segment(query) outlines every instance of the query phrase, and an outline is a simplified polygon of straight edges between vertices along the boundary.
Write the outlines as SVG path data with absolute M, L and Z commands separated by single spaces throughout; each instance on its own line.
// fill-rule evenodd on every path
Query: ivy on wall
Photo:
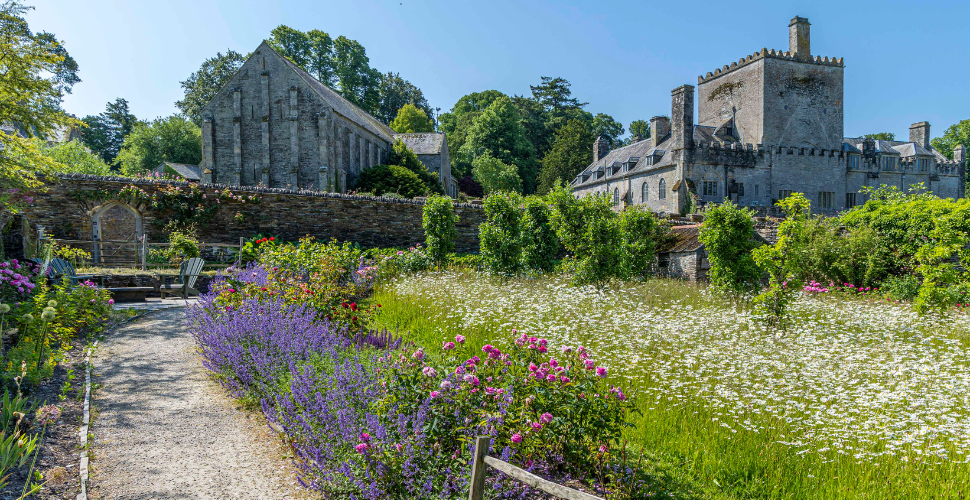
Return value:
M 159 226 L 173 226 L 181 228 L 200 225 L 210 222 L 218 212 L 224 202 L 230 202 L 256 204 L 260 203 L 261 197 L 254 195 L 235 194 L 229 188 L 208 193 L 196 185 L 184 187 L 180 186 L 160 185 L 155 192 L 150 193 L 135 185 L 128 185 L 120 190 L 99 189 L 95 190 L 75 190 L 70 193 L 71 197 L 79 201 L 102 203 L 108 201 L 117 201 L 140 209 L 159 213 L 165 217 L 156 217 L 153 223 Z

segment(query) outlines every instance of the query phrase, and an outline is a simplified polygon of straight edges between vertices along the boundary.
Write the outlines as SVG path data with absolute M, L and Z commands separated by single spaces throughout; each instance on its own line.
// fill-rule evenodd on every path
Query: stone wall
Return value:
M 270 188 L 233 186 L 232 193 L 260 196 L 261 200 L 257 204 L 222 200 L 213 218 L 199 229 L 199 239 L 209 243 L 237 243 L 240 237 L 251 237 L 258 233 L 269 234 L 288 240 L 294 240 L 307 235 L 326 240 L 331 238 L 358 243 L 365 247 L 405 247 L 424 241 L 422 222 L 423 201 L 403 200 Z M 33 230 L 42 225 L 47 235 L 59 238 L 91 240 L 93 215 L 103 208 L 118 201 L 112 198 L 91 197 L 83 192 L 119 192 L 127 185 L 135 185 L 150 195 L 166 185 L 187 188 L 191 185 L 183 182 L 141 180 L 69 174 L 48 180 L 47 192 L 33 194 L 35 201 L 25 212 Z M 478 252 L 478 226 L 484 219 L 484 213 L 480 206 L 456 203 L 456 212 L 459 217 L 456 250 L 463 252 Z M 165 242 L 169 238 L 162 229 L 171 215 L 141 204 L 130 207 L 141 217 L 143 229 L 151 242 Z M 201 185 L 208 199 L 218 199 L 217 192 L 228 188 L 220 185 Z

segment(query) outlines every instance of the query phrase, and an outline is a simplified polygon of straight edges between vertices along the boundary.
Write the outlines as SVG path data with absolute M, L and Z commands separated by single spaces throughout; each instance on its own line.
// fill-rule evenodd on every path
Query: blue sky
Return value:
M 788 50 L 788 21 L 796 15 L 811 19 L 812 54 L 845 58 L 845 135 L 887 131 L 906 139 L 911 122 L 930 121 L 934 137 L 959 120 L 970 118 L 970 46 L 967 42 L 970 2 L 945 1 L 915 2 L 800 1 L 742 2 L 711 1 L 545 2 L 392 0 L 302 1 L 287 2 L 208 0 L 118 1 L 36 0 L 28 18 L 33 30 L 54 32 L 79 63 L 82 81 L 65 101 L 65 109 L 80 116 L 101 112 L 106 102 L 124 96 L 139 119 L 174 114 L 174 102 L 183 96 L 179 84 L 207 58 L 228 48 L 247 54 L 280 23 L 302 30 L 317 29 L 355 39 L 365 46 L 373 66 L 382 71 L 395 71 L 421 88 L 432 105 L 446 111 L 464 94 L 493 88 L 508 94 L 524 94 L 544 76 L 560 76 L 572 82 L 573 95 L 588 103 L 587 111 L 608 113 L 624 124 L 670 112 L 670 90 L 685 83 L 696 85 L 697 77 L 763 48 Z

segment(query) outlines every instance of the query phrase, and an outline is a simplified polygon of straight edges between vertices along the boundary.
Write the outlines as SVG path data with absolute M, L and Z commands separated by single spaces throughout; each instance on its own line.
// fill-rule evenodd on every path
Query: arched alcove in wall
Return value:
M 93 256 L 96 263 L 120 265 L 130 263 L 137 264 L 140 246 L 138 244 L 143 234 L 142 217 L 136 209 L 124 203 L 114 201 L 97 207 L 90 212 L 92 217 L 92 238 L 95 242 Z

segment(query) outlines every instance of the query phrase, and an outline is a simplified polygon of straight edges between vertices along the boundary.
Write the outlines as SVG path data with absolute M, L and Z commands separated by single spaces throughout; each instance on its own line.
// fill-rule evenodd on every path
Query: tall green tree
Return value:
M 473 122 L 460 152 L 467 157 L 476 158 L 487 153 L 507 164 L 516 166 L 525 192 L 530 193 L 534 192 L 536 180 L 537 166 L 533 156 L 533 146 L 526 138 L 516 108 L 508 97 L 502 96 L 493 101 Z
M 59 164 L 43 154 L 31 137 L 47 137 L 60 127 L 80 125 L 78 121 L 67 115 L 61 107 L 62 97 L 78 80 L 77 65 L 60 42 L 50 33 L 33 33 L 24 17 L 31 8 L 15 1 L 0 2 L 0 123 L 16 127 L 17 133 L 0 133 L 0 227 L 4 227 L 7 217 L 21 209 L 23 199 L 17 194 L 17 190 L 41 187 L 35 174 L 55 171 Z
M 548 114 L 547 127 L 551 135 L 570 119 L 577 119 L 583 121 L 592 127 L 593 115 L 583 109 L 588 103 L 581 102 L 571 94 L 571 82 L 562 78 L 541 77 L 541 83 L 536 86 L 530 86 L 534 99 L 542 105 Z
M 342 96 L 366 111 L 376 111 L 379 105 L 381 73 L 370 66 L 365 48 L 355 40 L 340 36 L 334 41 L 334 65 L 338 88 Z
M 611 148 L 619 146 L 621 142 L 620 138 L 625 132 L 624 127 L 611 116 L 603 113 L 597 113 L 593 119 L 593 134 L 598 137 L 601 136 L 606 137 L 609 142 Z M 591 148 L 592 143 L 589 144 Z
M 942 136 L 931 140 L 931 146 L 952 160 L 953 152 L 957 145 L 962 145 L 966 148 L 970 149 L 970 118 L 959 122 L 947 128 Z
M 539 178 L 538 193 L 543 194 L 547 193 L 558 183 L 563 182 L 568 183 L 591 162 L 590 149 L 596 136 L 585 124 L 578 120 L 570 120 L 556 134 L 552 149 L 542 158 Z
M 419 88 L 403 78 L 397 73 L 389 72 L 381 76 L 380 91 L 380 103 L 375 116 L 385 123 L 389 123 L 396 118 L 399 111 L 406 105 L 411 105 L 423 111 L 428 119 L 433 118 L 433 111 Z
M 632 138 L 639 137 L 642 139 L 649 138 L 651 133 L 650 129 L 650 125 L 649 121 L 645 120 L 636 120 L 631 122 L 628 128 Z
M 704 223 L 700 230 L 698 238 L 706 247 L 710 264 L 709 276 L 712 287 L 716 290 L 734 293 L 741 293 L 757 289 L 762 274 L 751 253 L 759 244 L 752 239 L 754 228 L 753 211 L 739 206 L 729 200 L 722 204 L 716 205 L 707 211 Z
M 498 98 L 506 95 L 496 90 L 488 90 L 481 92 L 468 94 L 459 99 L 450 111 L 442 114 L 438 117 L 440 130 L 446 134 L 451 154 L 453 176 L 460 178 L 471 173 L 471 164 L 473 157 L 463 155 L 461 152 L 469 131 L 476 118 Z
M 895 134 L 890 132 L 880 132 L 878 133 L 868 134 L 864 135 L 864 138 L 869 139 L 891 141 L 895 141 Z
M 215 95 L 220 90 L 224 87 L 245 61 L 246 57 L 232 50 L 227 50 L 226 54 L 218 53 L 213 57 L 205 60 L 197 71 L 190 74 L 188 78 L 180 83 L 184 93 L 183 99 L 176 102 L 176 107 L 200 127 L 202 123 L 202 110 Z
M 428 192 L 434 194 L 444 194 L 443 188 L 439 176 L 430 172 L 424 164 L 420 161 L 412 150 L 402 141 L 399 139 L 393 143 L 389 156 L 389 164 L 401 166 L 416 174 L 424 184 Z
M 508 192 L 521 193 L 522 189 L 521 180 L 518 174 L 517 168 L 513 165 L 509 165 L 494 157 L 488 151 L 474 159 L 472 171 L 475 181 L 482 185 L 486 193 L 490 195 L 503 192 Z
M 267 41 L 275 50 L 302 68 L 310 72 L 314 46 L 308 34 L 285 25 L 280 25 L 272 30 Z
M 398 112 L 396 117 L 389 125 L 393 130 L 399 133 L 433 132 L 433 126 L 425 112 L 412 104 L 408 103 L 403 106 Z
M 80 141 L 74 140 L 68 142 L 48 144 L 45 140 L 35 139 L 36 145 L 43 155 L 58 163 L 57 172 L 64 172 L 77 173 L 106 176 L 112 175 L 111 169 L 100 156 L 92 152 Z
M 115 161 L 125 175 L 132 175 L 147 172 L 156 168 L 166 161 L 178 163 L 199 164 L 202 158 L 201 143 L 201 129 L 185 117 L 180 115 L 173 115 L 166 118 L 159 118 L 151 122 L 139 122 L 131 133 L 125 140 L 121 151 Z
M 112 163 L 119 153 L 126 137 L 132 132 L 138 120 L 130 111 L 127 99 L 119 98 L 112 102 L 107 103 L 105 111 L 96 116 L 88 115 L 81 120 L 88 126 L 81 133 L 82 140 L 87 147 L 102 157 L 106 163 Z

